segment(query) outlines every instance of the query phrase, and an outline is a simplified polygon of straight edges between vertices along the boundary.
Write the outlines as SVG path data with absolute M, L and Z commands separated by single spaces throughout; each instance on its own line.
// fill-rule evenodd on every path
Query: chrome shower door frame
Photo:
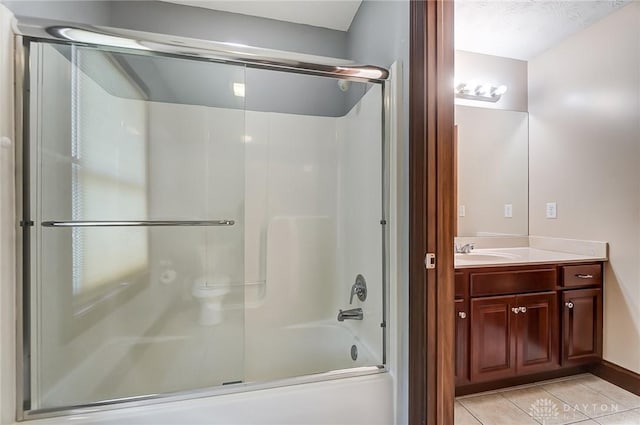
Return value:
M 16 213 L 16 295 L 16 419 L 20 421 L 103 411 L 219 395 L 253 391 L 389 372 L 387 358 L 389 335 L 389 216 L 389 191 L 390 111 L 390 85 L 387 81 L 389 74 L 386 69 L 372 66 L 361 66 L 348 61 L 324 58 L 329 64 L 318 62 L 319 57 L 238 46 L 138 32 L 102 28 L 34 19 L 17 26 L 22 33 L 15 36 Z M 30 291 L 32 257 L 31 234 L 34 224 L 31 216 L 30 115 L 31 42 L 77 45 L 103 50 L 149 55 L 165 56 L 203 61 L 245 65 L 249 67 L 378 84 L 382 85 L 381 114 L 381 181 L 382 203 L 381 207 L 382 269 L 382 365 L 345 369 L 262 382 L 239 383 L 218 387 L 159 394 L 154 394 L 109 400 L 83 405 L 37 410 L 31 410 L 30 367 L 31 320 Z M 116 43 L 98 43 L 79 40 L 66 39 L 60 35 L 59 28 L 76 28 L 91 34 L 106 36 L 103 40 L 124 39 L 140 43 L 138 49 Z M 212 225 L 233 225 L 232 220 L 223 220 Z M 227 51 L 215 50 L 221 47 L 229 47 Z M 189 47 L 188 42 L 196 43 L 196 47 Z M 159 225 L 180 225 L 166 222 Z

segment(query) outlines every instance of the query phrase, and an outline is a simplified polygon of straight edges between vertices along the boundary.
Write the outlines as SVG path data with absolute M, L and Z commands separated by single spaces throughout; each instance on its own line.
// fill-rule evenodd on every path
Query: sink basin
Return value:
M 513 260 L 520 258 L 518 255 L 509 253 L 497 252 L 473 252 L 466 254 L 455 254 L 455 260 L 462 261 L 475 261 L 479 262 L 490 261 Z

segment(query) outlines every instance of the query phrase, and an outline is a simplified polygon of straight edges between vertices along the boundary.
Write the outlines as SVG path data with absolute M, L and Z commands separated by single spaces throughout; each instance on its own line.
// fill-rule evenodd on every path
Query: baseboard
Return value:
M 640 396 L 640 374 L 637 373 L 605 360 L 601 360 L 601 362 L 590 367 L 590 372 L 599 377 L 639 396 Z

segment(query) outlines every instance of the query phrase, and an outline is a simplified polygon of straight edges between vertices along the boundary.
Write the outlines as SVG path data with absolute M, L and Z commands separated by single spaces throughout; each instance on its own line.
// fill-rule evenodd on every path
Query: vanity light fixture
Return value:
M 455 88 L 455 97 L 465 99 L 492 102 L 497 102 L 507 90 L 507 86 L 503 85 L 495 86 L 489 83 L 479 84 L 475 82 L 468 83 L 460 83 Z

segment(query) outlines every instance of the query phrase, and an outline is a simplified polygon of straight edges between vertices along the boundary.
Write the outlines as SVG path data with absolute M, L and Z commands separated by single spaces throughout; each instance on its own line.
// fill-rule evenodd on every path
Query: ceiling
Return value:
M 625 5 L 632 0 L 455 0 L 455 49 L 525 60 L 531 59 L 572 34 L 585 28 Z M 167 2 L 309 25 L 343 31 L 348 30 L 360 5 L 363 0 L 161 0 Z
M 348 30 L 362 0 L 236 0 L 219 1 L 205 0 L 161 0 L 167 2 L 216 10 L 272 19 L 283 21 L 309 25 L 343 31 Z
M 583 29 L 628 3 L 629 0 L 608 1 L 582 0 L 555 1 L 533 0 L 491 0 L 455 0 L 455 49 L 523 60 L 529 60 L 576 32 Z

